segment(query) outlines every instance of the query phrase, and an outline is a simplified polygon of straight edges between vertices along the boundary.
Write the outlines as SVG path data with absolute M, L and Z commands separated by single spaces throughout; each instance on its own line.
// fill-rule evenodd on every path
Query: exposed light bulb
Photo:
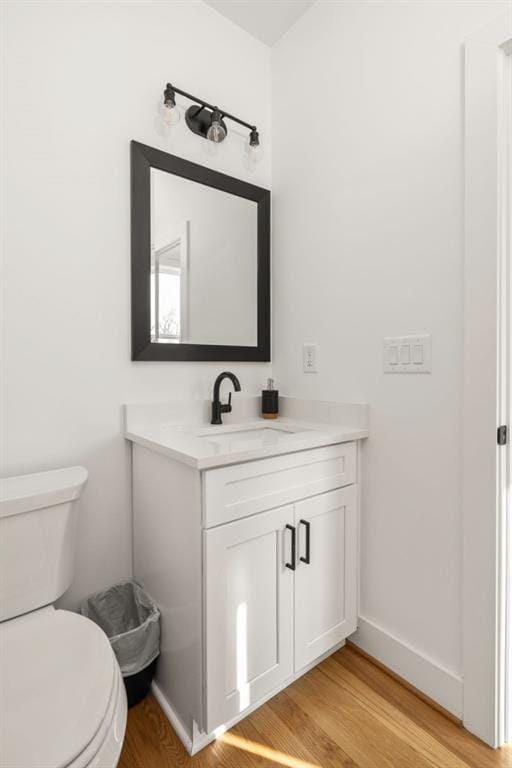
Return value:
M 263 149 L 261 145 L 253 146 L 249 145 L 248 150 L 248 154 L 250 159 L 254 162 L 258 162 L 262 159 L 263 155 Z
M 161 103 L 161 116 L 163 124 L 163 129 L 165 135 L 169 129 L 180 121 L 181 115 L 176 105 L 175 92 L 171 84 L 168 83 L 163 93 L 163 103 Z
M 260 161 L 263 156 L 263 149 L 260 143 L 259 139 L 259 135 L 258 131 L 254 129 L 250 133 L 249 139 L 246 146 L 247 153 L 249 157 L 250 161 L 255 163 Z
M 163 119 L 166 125 L 171 126 L 176 125 L 180 120 L 181 115 L 174 102 L 169 99 L 167 99 L 164 103 L 162 111 L 163 115 Z
M 210 127 L 207 134 L 207 138 L 211 141 L 215 143 L 219 143 L 224 140 L 225 136 L 226 136 L 226 132 L 222 126 L 218 123 L 213 123 Z
M 226 129 L 222 123 L 222 116 L 218 109 L 214 109 L 211 120 L 211 124 L 207 132 L 207 139 L 215 143 L 219 143 L 223 141 L 226 137 L 227 133 Z

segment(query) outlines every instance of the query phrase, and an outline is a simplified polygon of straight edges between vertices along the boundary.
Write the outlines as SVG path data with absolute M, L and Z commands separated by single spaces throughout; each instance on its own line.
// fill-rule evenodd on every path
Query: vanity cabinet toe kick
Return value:
M 216 729 L 232 725 L 337 648 L 356 630 L 358 582 L 358 447 L 354 441 L 200 471 L 134 443 L 133 448 L 134 576 L 162 608 L 162 648 L 156 676 L 155 695 L 190 753 L 195 753 L 214 738 Z

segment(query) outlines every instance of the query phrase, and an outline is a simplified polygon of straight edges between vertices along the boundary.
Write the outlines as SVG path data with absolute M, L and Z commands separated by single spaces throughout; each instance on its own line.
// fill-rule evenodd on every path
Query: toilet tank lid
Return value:
M 87 479 L 89 473 L 83 466 L 72 467 L 0 479 L 0 517 L 6 517 L 71 501 L 79 497 L 81 490 Z

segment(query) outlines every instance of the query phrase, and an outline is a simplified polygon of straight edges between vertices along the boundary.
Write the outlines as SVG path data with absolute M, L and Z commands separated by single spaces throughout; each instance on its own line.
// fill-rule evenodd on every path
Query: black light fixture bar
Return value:
M 203 107 L 212 111 L 217 110 L 221 113 L 222 117 L 235 122 L 247 128 L 251 131 L 256 131 L 257 129 L 255 125 L 250 124 L 231 114 L 225 111 L 221 108 L 215 105 L 213 105 L 204 100 L 192 95 L 185 91 L 176 87 L 170 83 L 167 83 L 167 88 L 188 99 L 199 104 Z

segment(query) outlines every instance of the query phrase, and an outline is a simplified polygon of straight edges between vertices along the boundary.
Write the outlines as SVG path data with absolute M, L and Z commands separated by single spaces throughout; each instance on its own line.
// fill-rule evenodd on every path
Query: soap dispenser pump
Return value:
M 262 406 L 261 410 L 263 419 L 276 419 L 279 414 L 279 394 L 278 390 L 274 389 L 274 382 L 272 378 L 267 379 L 267 388 L 262 391 Z

